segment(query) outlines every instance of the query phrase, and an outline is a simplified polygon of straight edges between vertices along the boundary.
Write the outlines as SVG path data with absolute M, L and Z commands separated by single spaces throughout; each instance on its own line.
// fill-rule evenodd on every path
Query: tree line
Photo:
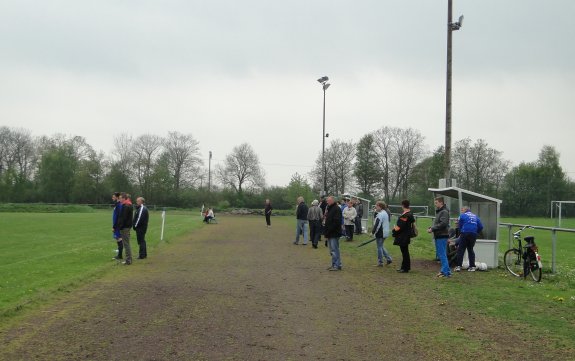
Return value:
M 212 170 L 211 178 L 199 151 L 199 142 L 190 134 L 170 132 L 164 137 L 148 134 L 134 137 L 126 133 L 115 136 L 113 150 L 108 154 L 95 150 L 83 137 L 58 134 L 51 136 L 33 137 L 28 129 L 0 127 L 0 202 L 94 203 L 99 204 L 108 202 L 112 192 L 120 190 L 136 195 L 144 195 L 150 204 L 180 207 L 196 207 L 202 204 L 208 204 L 217 208 L 238 207 L 260 208 L 266 198 L 271 198 L 276 209 L 291 209 L 298 195 L 310 201 L 318 195 L 324 184 L 323 159 L 320 151 L 311 172 L 307 174 L 294 173 L 286 186 L 268 186 L 256 151 L 247 143 L 235 146 L 222 163 Z M 353 193 L 372 200 L 381 199 L 392 205 L 402 199 L 409 198 L 413 204 L 430 205 L 432 201 L 428 188 L 437 186 L 442 174 L 443 146 L 428 152 L 424 137 L 417 129 L 386 126 L 364 135 L 358 142 L 335 140 L 328 144 L 325 154 L 327 191 L 332 194 Z M 549 205 L 551 200 L 572 200 L 575 196 L 575 186 L 560 166 L 558 153 L 552 146 L 543 146 L 537 160 L 514 166 L 484 140 L 466 138 L 456 142 L 453 147 L 452 174 L 460 187 L 503 200 L 503 212 L 508 215 L 544 215 L 549 213 Z

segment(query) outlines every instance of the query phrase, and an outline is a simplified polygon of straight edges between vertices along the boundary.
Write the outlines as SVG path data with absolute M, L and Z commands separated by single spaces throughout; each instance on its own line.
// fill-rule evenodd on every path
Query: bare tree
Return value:
M 453 164 L 453 169 L 456 177 L 461 183 L 462 187 L 481 193 L 498 193 L 502 184 L 503 180 L 509 169 L 509 162 L 501 158 L 502 152 L 489 147 L 485 140 L 479 138 L 474 144 L 469 137 L 456 142 L 454 151 Z
M 226 186 L 230 186 L 238 193 L 242 193 L 244 189 L 249 188 L 255 189 L 263 187 L 265 184 L 264 173 L 260 166 L 258 156 L 252 148 L 247 142 L 233 148 L 232 153 L 226 156 L 223 167 L 217 167 L 216 172 L 221 182 Z
M 356 146 L 352 141 L 346 142 L 339 140 L 334 140 L 326 149 L 325 154 L 327 191 L 332 194 L 339 195 L 351 190 L 354 185 L 353 173 L 355 168 L 354 163 L 356 152 Z M 323 182 L 323 167 L 321 154 L 319 154 L 314 167 L 310 173 L 310 177 L 313 179 L 315 188 Z
M 112 157 L 114 165 L 120 172 L 126 176 L 129 175 L 132 168 L 133 160 L 133 155 L 132 146 L 133 140 L 132 136 L 124 133 L 125 134 L 120 134 L 114 137 L 114 147 L 112 153 Z
M 149 197 L 151 194 L 151 178 L 154 165 L 161 152 L 163 142 L 162 138 L 156 135 L 145 134 L 136 138 L 132 148 L 134 165 L 138 182 L 142 193 Z
M 4 171 L 10 170 L 23 179 L 30 179 L 33 175 L 36 162 L 36 156 L 34 140 L 31 135 L 30 131 L 23 129 L 19 129 L 4 127 L 0 127 L 0 175 Z
M 199 142 L 195 140 L 191 134 L 182 134 L 178 132 L 169 132 L 167 137 L 164 142 L 164 147 L 169 159 L 168 169 L 174 181 L 174 188 L 177 193 L 183 186 L 189 185 L 192 186 L 198 181 L 199 168 L 203 164 L 199 154 Z
M 392 191 L 392 198 L 408 198 L 408 180 L 411 173 L 416 165 L 422 158 L 425 152 L 424 139 L 420 132 L 411 128 L 405 129 L 397 129 L 396 136 L 393 146 L 395 151 L 392 160 L 394 171 L 394 183 Z

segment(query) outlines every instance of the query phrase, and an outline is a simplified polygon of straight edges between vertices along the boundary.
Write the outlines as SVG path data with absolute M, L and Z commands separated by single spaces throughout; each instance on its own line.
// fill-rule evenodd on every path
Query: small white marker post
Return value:
M 161 237 L 161 241 L 163 241 L 164 230 L 166 214 L 165 207 L 162 212 L 162 222 Z

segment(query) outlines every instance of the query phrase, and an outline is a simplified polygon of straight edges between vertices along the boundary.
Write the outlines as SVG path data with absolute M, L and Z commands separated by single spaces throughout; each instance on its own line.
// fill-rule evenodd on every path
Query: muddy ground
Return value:
M 427 284 L 440 281 L 433 277 L 436 266 L 417 261 L 412 274 L 397 274 L 394 267 L 377 268 L 348 257 L 341 272 L 326 271 L 330 263 L 328 252 L 322 245 L 317 249 L 292 245 L 293 231 L 291 223 L 276 221 L 271 229 L 265 227 L 263 218 L 250 216 L 229 216 L 220 218 L 220 224 L 207 225 L 184 240 L 161 248 L 160 252 L 130 266 L 119 266 L 101 279 L 83 286 L 62 299 L 28 315 L 14 326 L 0 332 L 0 360 L 393 360 L 516 360 L 535 359 L 539 360 L 568 359 L 570 352 L 536 344 L 520 336 L 522 331 L 477 313 L 454 314 Z M 452 342 L 434 343 L 434 335 L 443 330 L 457 333 Z

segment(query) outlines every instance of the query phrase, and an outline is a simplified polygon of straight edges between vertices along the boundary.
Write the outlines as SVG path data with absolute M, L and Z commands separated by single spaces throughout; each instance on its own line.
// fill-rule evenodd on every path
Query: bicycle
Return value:
M 527 228 L 532 228 L 529 226 L 525 226 L 513 234 L 514 239 L 518 242 L 518 247 L 507 250 L 504 255 L 504 263 L 507 270 L 514 276 L 526 278 L 529 274 L 535 282 L 540 282 L 542 275 L 542 264 L 540 255 L 538 253 L 538 249 L 533 236 L 527 236 L 522 239 L 527 243 L 522 248 L 521 232 Z

